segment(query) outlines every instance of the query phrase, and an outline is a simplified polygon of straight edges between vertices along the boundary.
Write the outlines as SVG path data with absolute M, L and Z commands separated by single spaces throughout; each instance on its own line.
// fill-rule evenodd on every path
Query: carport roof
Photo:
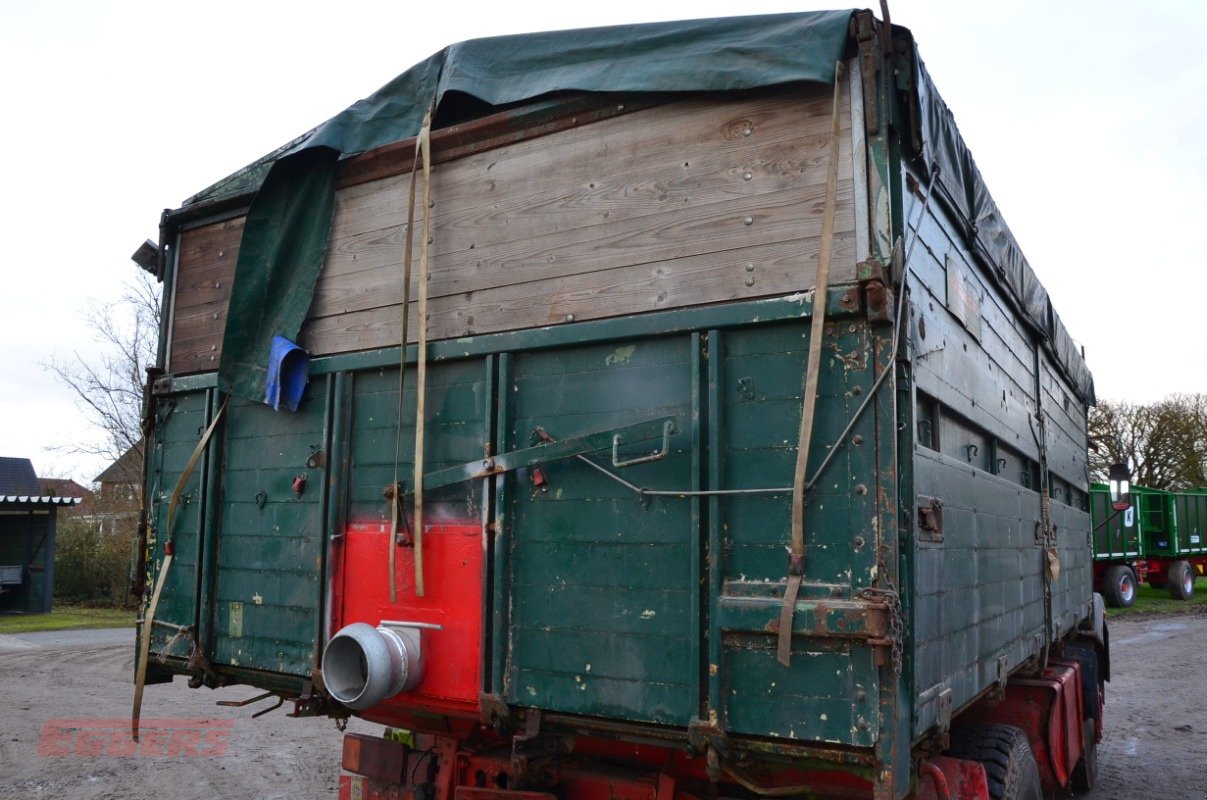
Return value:
M 81 502 L 83 498 L 75 497 L 25 495 L 0 495 L 0 507 L 12 505 L 32 505 L 63 506 L 74 505 Z

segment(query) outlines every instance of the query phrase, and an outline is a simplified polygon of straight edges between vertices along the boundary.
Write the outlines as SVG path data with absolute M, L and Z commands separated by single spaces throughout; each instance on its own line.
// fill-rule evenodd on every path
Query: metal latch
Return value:
M 919 535 L 921 541 L 943 542 L 943 503 L 941 498 L 918 495 L 919 504 L 917 516 Z
M 662 443 L 660 449 L 648 455 L 625 460 L 619 459 L 619 448 L 623 440 L 622 434 L 618 433 L 614 434 L 612 440 L 612 466 L 616 468 L 622 468 L 663 459 L 669 452 L 670 447 L 669 443 L 671 435 L 677 431 L 673 422 L 668 420 L 663 424 L 662 435 Z

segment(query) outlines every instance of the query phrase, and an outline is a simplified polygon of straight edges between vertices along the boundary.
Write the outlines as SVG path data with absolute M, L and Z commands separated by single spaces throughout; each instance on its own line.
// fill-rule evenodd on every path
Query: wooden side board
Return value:
M 179 374 L 216 370 L 218 363 L 238 252 L 245 219 L 240 217 L 181 232 L 180 238 L 169 356 L 169 372 Z
M 695 96 L 496 147 L 433 166 L 430 217 L 429 339 L 441 339 L 781 294 L 811 288 L 815 281 L 829 148 L 831 88 L 823 86 L 795 86 L 743 96 Z M 396 345 L 400 339 L 404 249 L 410 173 L 339 187 L 327 255 L 300 343 L 317 356 Z M 176 374 L 216 368 L 242 220 L 232 220 L 188 231 L 182 237 L 171 369 Z M 853 278 L 856 253 L 849 101 L 843 114 L 832 281 Z M 417 338 L 416 304 L 419 242 L 416 236 L 410 331 Z M 398 154 L 409 170 L 411 153 Z

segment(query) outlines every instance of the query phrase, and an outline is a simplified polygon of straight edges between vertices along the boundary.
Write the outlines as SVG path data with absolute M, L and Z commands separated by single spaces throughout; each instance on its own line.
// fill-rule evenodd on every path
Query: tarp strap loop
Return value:
M 407 347 L 409 335 L 408 325 L 413 256 L 414 226 L 418 172 L 422 162 L 424 181 L 419 289 L 420 344 L 418 348 L 419 382 L 417 389 L 416 439 L 417 449 L 415 487 L 416 531 L 414 535 L 416 580 L 416 595 L 423 596 L 422 565 L 422 440 L 423 399 L 426 376 L 426 322 L 428 241 L 430 194 L 430 131 L 432 110 L 429 106 L 416 140 L 411 171 L 404 255 L 402 312 L 397 417 L 392 491 L 386 494 L 391 506 L 391 528 L 388 545 L 389 590 L 391 603 L 397 603 L 396 559 L 399 526 L 402 516 L 403 490 L 398 479 L 403 418 Z
M 174 554 L 173 533 L 173 524 L 176 510 L 184 490 L 214 431 L 223 417 L 229 398 L 226 398 L 194 449 L 183 470 L 171 495 L 165 525 L 164 557 L 149 604 L 143 618 L 140 634 L 134 697 L 131 722 L 131 729 L 133 740 L 138 742 L 142 700 L 146 679 L 153 625 L 157 607 Z
M 427 303 L 428 299 L 431 189 L 430 133 L 434 104 L 427 112 L 417 139 L 417 147 L 421 148 L 424 179 L 424 189 L 422 211 L 422 231 L 418 283 L 419 297 L 417 310 L 419 329 L 417 349 L 417 373 L 414 472 L 414 528 L 413 533 L 414 549 L 415 593 L 417 597 L 424 597 L 423 556 L 423 489 L 426 379 L 427 365 Z
M 804 397 L 795 466 L 792 501 L 791 534 L 787 580 L 779 621 L 777 660 L 786 667 L 790 664 L 791 644 L 794 608 L 804 574 L 805 560 L 805 542 L 804 521 L 806 473 L 817 399 L 829 271 L 834 231 L 837 195 L 837 175 L 841 133 L 840 104 L 844 65 L 840 60 L 836 65 L 832 112 L 832 126 L 818 267 L 814 291 L 809 347 L 803 393 Z

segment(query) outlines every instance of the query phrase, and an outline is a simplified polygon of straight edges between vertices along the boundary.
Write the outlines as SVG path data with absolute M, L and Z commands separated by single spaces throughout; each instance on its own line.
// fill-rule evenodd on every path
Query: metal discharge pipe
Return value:
M 335 634 L 326 647 L 322 661 L 323 676 L 327 689 L 334 699 L 353 710 L 365 710 L 401 692 L 413 689 L 422 678 L 423 667 L 418 644 L 407 635 L 385 626 L 374 627 L 366 623 L 351 623 Z

